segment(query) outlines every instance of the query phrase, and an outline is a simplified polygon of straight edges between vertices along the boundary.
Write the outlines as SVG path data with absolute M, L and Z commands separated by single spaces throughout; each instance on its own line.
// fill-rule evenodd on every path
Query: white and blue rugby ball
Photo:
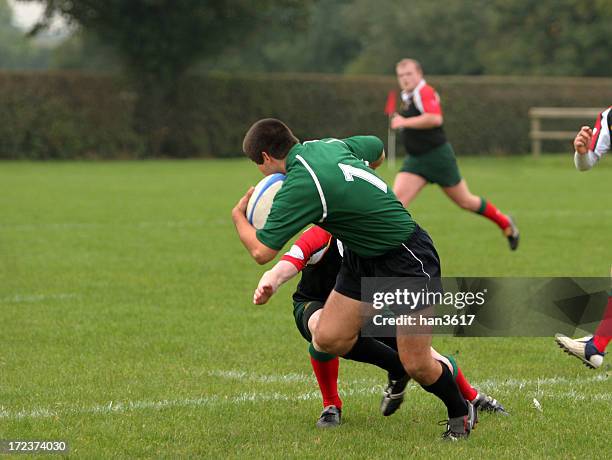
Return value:
M 280 189 L 286 176 L 280 172 L 267 176 L 258 183 L 247 205 L 246 215 L 249 223 L 257 229 L 263 228 L 270 212 L 275 195 Z

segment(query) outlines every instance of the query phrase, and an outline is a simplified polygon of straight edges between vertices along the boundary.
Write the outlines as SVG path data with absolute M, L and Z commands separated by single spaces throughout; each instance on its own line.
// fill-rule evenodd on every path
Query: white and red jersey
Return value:
M 593 131 L 593 136 L 587 153 L 583 154 L 575 153 L 574 158 L 575 165 L 577 169 L 583 171 L 591 169 L 602 157 L 606 153 L 611 150 L 612 128 L 612 106 L 601 112 L 597 119 Z
M 319 226 L 312 226 L 305 231 L 292 246 L 289 251 L 282 256 L 281 260 L 290 262 L 303 274 L 296 291 L 293 296 L 293 300 L 297 302 L 313 301 L 313 300 L 325 302 L 335 285 L 335 281 L 341 265 L 343 249 L 341 243 L 328 232 Z
M 421 114 L 428 113 L 442 115 L 442 109 L 439 96 L 433 87 L 427 84 L 426 80 L 422 79 L 417 85 L 413 91 L 402 91 L 401 96 L 403 107 L 407 109 L 410 104 L 414 104 L 414 108 Z
M 428 85 L 423 78 L 418 84 L 412 92 L 402 91 L 401 96 L 402 102 L 399 113 L 404 117 L 414 117 L 427 113 L 431 114 L 442 115 L 442 109 L 439 96 L 433 87 Z M 415 155 L 420 155 L 428 152 L 446 143 L 447 139 L 442 126 L 426 129 L 419 129 L 403 128 L 400 132 L 400 136 L 408 154 Z
M 599 160 L 607 152 L 611 150 L 612 126 L 612 106 L 610 106 L 598 116 L 593 132 L 593 136 L 589 150 L 593 152 Z

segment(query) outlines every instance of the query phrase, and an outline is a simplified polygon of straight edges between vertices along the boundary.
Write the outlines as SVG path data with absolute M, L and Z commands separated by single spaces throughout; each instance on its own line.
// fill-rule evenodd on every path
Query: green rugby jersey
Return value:
M 333 138 L 303 142 L 294 146 L 287 155 L 286 162 L 287 175 L 281 188 L 275 197 L 270 214 L 264 227 L 256 232 L 258 240 L 272 249 L 280 250 L 286 242 L 308 224 L 317 224 L 342 241 L 350 250 L 363 257 L 379 256 L 403 243 L 414 231 L 416 224 L 388 186 L 364 163 L 377 161 L 383 150 L 383 142 L 375 136 L 356 136 L 342 140 Z

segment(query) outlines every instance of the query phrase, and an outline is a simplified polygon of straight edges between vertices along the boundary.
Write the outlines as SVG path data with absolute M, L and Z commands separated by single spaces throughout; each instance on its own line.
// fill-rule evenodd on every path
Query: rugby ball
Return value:
M 246 216 L 250 224 L 257 229 L 263 228 L 270 212 L 275 195 L 280 189 L 286 176 L 281 173 L 276 173 L 265 177 L 257 184 L 251 197 L 247 205 Z

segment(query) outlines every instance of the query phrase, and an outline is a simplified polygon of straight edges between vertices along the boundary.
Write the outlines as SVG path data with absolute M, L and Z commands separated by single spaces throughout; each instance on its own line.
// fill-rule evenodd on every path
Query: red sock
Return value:
M 510 226 L 510 223 L 506 215 L 500 212 L 494 205 L 487 201 L 483 198 L 481 198 L 482 202 L 480 209 L 477 212 L 487 218 L 494 222 L 503 230 Z
M 455 381 L 462 395 L 466 400 L 471 401 L 475 399 L 478 394 L 477 392 L 470 384 L 463 374 L 460 368 L 458 367 L 456 368 L 457 373 Z
M 594 344 L 597 349 L 603 354 L 608 344 L 612 339 L 612 296 L 609 296 L 606 311 L 603 318 L 596 331 L 594 337 Z
M 338 394 L 337 384 L 339 365 L 339 360 L 337 356 L 332 359 L 327 361 L 318 361 L 311 356 L 310 358 L 313 370 L 315 374 L 323 399 L 323 406 L 335 405 L 340 410 L 342 406 L 342 402 Z

